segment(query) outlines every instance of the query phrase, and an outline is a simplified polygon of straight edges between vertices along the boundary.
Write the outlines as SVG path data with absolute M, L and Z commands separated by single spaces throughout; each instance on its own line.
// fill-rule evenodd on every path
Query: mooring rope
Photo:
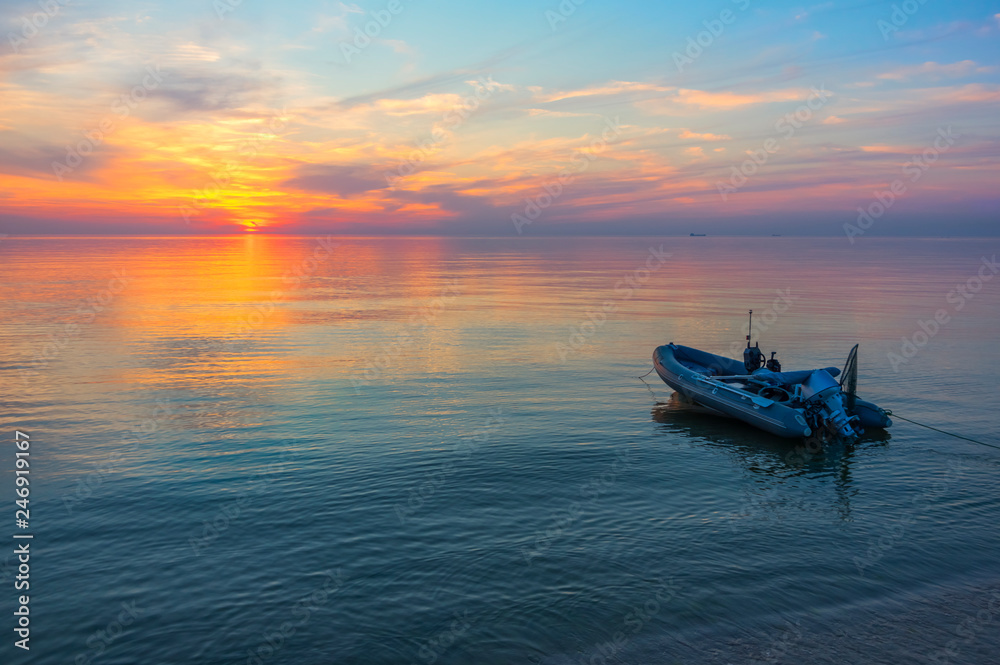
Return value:
M 916 425 L 941 433 L 960 439 L 1000 450 L 1000 446 L 987 443 L 952 433 L 926 424 L 920 423 L 892 412 L 893 411 L 886 410 L 886 414 L 909 422 Z
M 644 380 L 644 377 L 647 376 L 655 370 L 655 367 L 642 376 L 632 377 L 637 378 L 645 385 L 647 389 L 650 393 L 653 398 L 655 404 L 660 404 L 662 403 L 652 390 L 651 386 Z

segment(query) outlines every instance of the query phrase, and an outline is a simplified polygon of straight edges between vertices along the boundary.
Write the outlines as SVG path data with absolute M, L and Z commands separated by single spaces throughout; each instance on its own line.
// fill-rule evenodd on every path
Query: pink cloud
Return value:
M 994 67 L 982 67 L 972 60 L 964 60 L 955 63 L 945 64 L 930 61 L 914 66 L 903 67 L 878 75 L 878 79 L 902 81 L 918 77 L 934 79 L 964 77 L 976 73 L 990 73 Z

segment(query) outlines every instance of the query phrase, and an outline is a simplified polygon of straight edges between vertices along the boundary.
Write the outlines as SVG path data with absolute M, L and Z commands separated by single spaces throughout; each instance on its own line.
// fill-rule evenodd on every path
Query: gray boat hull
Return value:
M 750 380 L 751 376 L 742 362 L 680 345 L 670 344 L 655 348 L 653 355 L 654 368 L 664 382 L 683 396 L 701 405 L 735 418 L 780 437 L 796 439 L 810 436 L 813 432 L 806 418 L 805 410 L 742 389 L 739 378 L 745 376 Z M 877 405 L 858 399 L 850 414 L 857 416 L 863 428 L 883 428 L 892 425 L 885 413 Z M 784 373 L 788 377 L 811 374 L 804 372 Z M 840 372 L 835 368 L 826 368 L 827 373 L 835 376 Z M 728 377 L 729 383 L 712 377 Z

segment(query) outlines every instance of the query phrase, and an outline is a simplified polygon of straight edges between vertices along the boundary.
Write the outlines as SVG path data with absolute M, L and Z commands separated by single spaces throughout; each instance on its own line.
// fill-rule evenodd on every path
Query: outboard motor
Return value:
M 764 354 L 760 350 L 758 346 L 750 347 L 748 342 L 748 347 L 743 351 L 744 365 L 748 373 L 752 373 L 763 366 L 764 362 Z
M 770 359 L 766 363 L 765 367 L 769 370 L 776 372 L 781 372 L 781 365 L 779 361 L 775 358 L 776 351 L 772 351 Z
M 863 434 L 857 416 L 847 416 L 843 401 L 843 394 L 839 385 L 829 373 L 824 370 L 816 370 L 801 385 L 801 394 L 808 407 L 816 410 L 831 432 L 844 439 L 852 440 Z

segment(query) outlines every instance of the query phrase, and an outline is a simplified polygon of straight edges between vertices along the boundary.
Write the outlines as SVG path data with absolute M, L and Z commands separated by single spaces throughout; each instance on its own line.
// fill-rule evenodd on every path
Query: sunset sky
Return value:
M 887 208 L 870 227 L 869 234 L 994 235 L 1000 202 L 1000 2 L 767 2 L 722 0 L 700 3 L 584 0 L 488 3 L 418 0 L 373 0 L 365 3 L 244 0 L 121 1 L 117 0 L 4 0 L 0 15 L 0 233 L 163 234 L 258 232 L 303 233 L 513 235 L 677 233 L 841 235 L 862 208 Z

